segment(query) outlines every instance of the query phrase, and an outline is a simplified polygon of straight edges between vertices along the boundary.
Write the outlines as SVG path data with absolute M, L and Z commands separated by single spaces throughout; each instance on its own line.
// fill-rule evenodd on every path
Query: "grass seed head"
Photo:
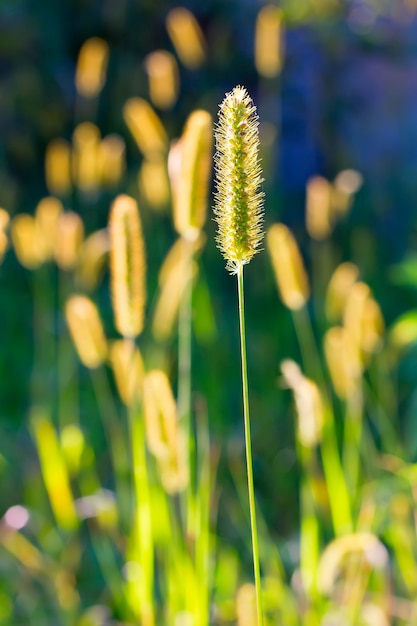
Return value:
M 141 223 L 138 208 L 134 199 L 126 195 L 119 195 L 112 205 L 109 222 L 111 282 L 112 298 L 116 329 L 126 338 L 136 337 L 143 329 L 146 294 L 145 278 L 146 268 L 144 246 Z
M 262 226 L 264 209 L 263 204 L 264 194 L 259 189 L 262 182 L 262 174 L 258 156 L 259 150 L 259 141 L 258 118 L 255 107 L 245 88 L 238 86 L 226 95 L 220 107 L 218 124 L 215 131 L 217 151 L 215 157 L 216 185 L 215 204 L 214 212 L 218 227 L 217 243 L 227 263 L 226 267 L 232 274 L 237 272 L 240 265 L 247 264 L 258 251 L 264 235 Z
M 106 360 L 107 354 L 107 343 L 98 310 L 94 303 L 88 297 L 81 295 L 74 295 L 69 298 L 66 304 L 65 311 L 67 323 L 77 352 L 82 363 L 88 368 L 93 369 L 99 366 Z
M 310 290 L 308 278 L 300 251 L 296 241 L 291 231 L 284 224 L 276 223 L 269 228 L 267 235 L 267 244 L 279 292 L 283 302 L 290 310 L 297 310 L 302 308 L 306 303 L 310 294 Z

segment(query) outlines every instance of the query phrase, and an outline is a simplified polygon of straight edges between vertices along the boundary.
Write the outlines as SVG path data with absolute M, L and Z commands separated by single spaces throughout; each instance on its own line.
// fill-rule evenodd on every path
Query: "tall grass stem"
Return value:
M 237 275 L 238 283 L 239 316 L 240 332 L 241 355 L 242 371 L 243 402 L 244 414 L 245 440 L 246 451 L 247 471 L 252 543 L 255 582 L 258 626 L 263 626 L 264 622 L 263 617 L 259 556 L 258 535 L 257 530 L 255 496 L 254 491 L 251 442 L 250 425 L 249 402 L 247 371 L 246 344 L 244 302 L 243 271 L 243 264 L 239 264 Z

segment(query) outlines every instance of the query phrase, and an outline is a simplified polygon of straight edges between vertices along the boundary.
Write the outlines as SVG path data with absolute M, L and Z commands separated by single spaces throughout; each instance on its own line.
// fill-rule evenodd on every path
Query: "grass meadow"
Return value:
M 105 3 L 99 29 L 80 29 L 68 80 L 72 96 L 64 122 L 57 123 L 50 108 L 44 120 L 44 145 L 36 150 L 36 185 L 28 172 L 27 190 L 17 163 L 31 154 L 24 139 L 11 138 L 0 212 L 1 373 L 0 390 L 0 626 L 411 626 L 417 623 L 416 306 L 415 217 L 406 210 L 397 218 L 406 237 L 399 243 L 375 197 L 384 205 L 384 171 L 376 183 L 351 152 L 331 143 L 330 118 L 321 138 L 328 158 L 294 190 L 288 181 L 304 167 L 287 149 L 291 115 L 297 107 L 296 93 L 289 97 L 287 71 L 298 77 L 291 50 L 298 33 L 314 32 L 326 55 L 341 52 L 328 33 L 341 27 L 345 43 L 354 36 L 369 54 L 378 50 L 378 19 L 397 20 L 395 11 L 381 19 L 372 3 L 359 3 L 347 21 L 344 2 L 245 5 L 249 38 L 244 52 L 232 49 L 225 7 L 204 16 L 183 6 L 161 10 L 157 20 L 148 6 L 142 17 L 149 26 L 140 54 L 123 41 L 130 17 L 128 5 Z M 397 2 L 403 25 L 415 19 L 415 2 Z M 413 207 L 413 195 L 401 201 Z

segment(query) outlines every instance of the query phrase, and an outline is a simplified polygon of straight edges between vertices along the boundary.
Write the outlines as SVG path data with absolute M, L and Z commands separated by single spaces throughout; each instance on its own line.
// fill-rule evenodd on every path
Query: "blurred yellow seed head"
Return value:
M 173 206 L 174 226 L 178 233 L 188 239 L 193 240 L 203 227 L 206 219 L 208 196 L 208 190 L 210 179 L 212 159 L 212 118 L 208 112 L 201 110 L 196 110 L 188 118 L 182 138 L 179 144 L 180 148 L 179 157 L 180 162 L 177 176 L 173 175 L 170 180 L 173 192 Z
M 156 457 L 163 485 L 168 493 L 174 493 L 184 489 L 188 481 L 188 475 L 185 456 L 186 452 L 184 439 L 178 427 L 178 421 L 177 408 L 167 376 L 162 370 L 153 370 L 144 377 L 144 394 L 143 398 L 145 415 L 146 435 L 149 448 Z
M 174 56 L 170 52 L 163 50 L 156 50 L 148 55 L 145 59 L 145 67 L 149 80 L 149 88 L 150 98 L 154 105 L 161 109 L 168 109 L 172 108 L 178 98 L 179 86 L 179 73 L 177 63 Z
M 66 304 L 65 312 L 67 323 L 76 349 L 81 362 L 87 367 L 91 369 L 96 368 L 106 361 L 107 353 L 107 343 L 99 314 L 97 308 L 91 300 L 85 296 L 80 295 L 70 296 Z
M 124 119 L 140 150 L 145 157 L 150 158 L 163 154 L 167 151 L 168 139 L 166 132 L 158 116 L 149 103 L 143 99 L 138 97 L 127 100 L 123 108 Z
M 56 264 L 63 270 L 72 270 L 77 264 L 80 250 L 84 236 L 84 225 L 79 215 L 71 211 L 60 214 L 57 222 L 56 231 L 55 252 L 54 252 Z
M 75 82 L 78 93 L 87 98 L 94 98 L 99 94 L 105 83 L 109 51 L 108 44 L 102 39 L 97 37 L 93 37 L 84 42 L 79 53 L 75 78 Z
M 287 385 L 293 391 L 298 421 L 297 422 L 297 435 L 298 439 L 303 446 L 310 448 L 318 444 L 321 438 L 321 433 L 324 421 L 324 408 L 320 392 L 317 386 L 314 382 L 303 375 L 298 365 L 293 361 L 288 359 L 281 362 L 281 370 Z
M 232 274 L 237 273 L 240 266 L 247 264 L 258 251 L 263 239 L 263 193 L 259 190 L 262 180 L 262 174 L 259 162 L 259 142 L 258 119 L 255 107 L 245 88 L 238 86 L 227 94 L 220 106 L 218 123 L 215 133 L 217 151 L 215 155 L 216 187 L 214 214 L 218 225 L 217 243 L 226 261 L 226 267 Z
M 85 239 L 80 248 L 78 261 L 76 269 L 76 279 L 78 284 L 86 291 L 91 291 L 96 287 L 100 280 L 104 271 L 106 261 L 109 250 L 109 238 L 107 229 L 102 229 L 93 233 Z
M 267 245 L 271 260 L 279 292 L 282 300 L 285 305 L 292 310 L 297 310 L 303 307 L 309 298 L 310 292 L 308 279 L 300 252 L 296 242 L 290 230 L 284 224 L 278 223 L 271 226 L 267 234 Z
M 167 30 L 176 51 L 184 66 L 192 70 L 196 69 L 203 65 L 206 59 L 206 45 L 203 33 L 194 15 L 187 9 L 183 7 L 178 7 L 169 11 L 166 20 Z
M 357 266 L 350 262 L 346 262 L 339 265 L 334 272 L 330 280 L 327 288 L 325 305 L 326 315 L 331 322 L 338 322 L 342 317 L 350 291 L 353 285 L 357 281 L 359 274 L 359 270 Z
M 152 209 L 159 210 L 167 206 L 170 195 L 169 184 L 167 171 L 166 158 L 162 156 L 156 156 L 151 159 L 143 159 L 138 176 L 138 185 L 139 193 L 143 196 L 145 203 L 149 205 Z
M 129 340 L 121 339 L 112 342 L 110 349 L 110 362 L 113 371 L 118 392 L 122 401 L 128 406 L 137 400 L 142 398 L 142 392 L 144 376 L 144 364 L 139 349 Z
M 364 364 L 367 364 L 370 355 L 378 351 L 381 347 L 385 329 L 384 321 L 382 315 L 379 305 L 372 296 L 370 288 L 364 283 L 358 282 L 353 285 L 346 302 L 344 313 L 344 325 L 349 332 L 351 337 L 361 354 Z
M 67 195 L 71 189 L 71 149 L 69 143 L 63 139 L 59 138 L 51 141 L 47 146 L 45 158 L 45 170 L 46 184 L 50 194 L 61 196 Z
M 278 76 L 282 68 L 283 63 L 284 51 L 283 13 L 277 6 L 271 5 L 266 5 L 259 11 L 256 22 L 255 35 L 255 65 L 259 74 L 267 78 L 272 78 Z
M 57 229 L 59 217 L 63 212 L 64 208 L 62 204 L 58 199 L 51 196 L 43 199 L 38 203 L 35 212 L 35 218 L 37 223 L 40 240 L 40 244 L 43 249 L 43 260 L 50 260 L 54 258 L 54 253 L 56 245 Z
M 191 262 L 191 274 L 186 268 L 194 256 L 199 253 L 205 244 L 206 237 L 201 231 L 199 237 L 191 244 L 182 237 L 178 238 L 169 251 L 161 267 L 158 278 L 159 292 L 152 323 L 152 333 L 158 341 L 167 341 L 173 334 L 181 301 L 187 286 L 187 280 L 194 280 L 198 273 L 197 263 Z
M 111 286 L 115 326 L 119 333 L 128 338 L 134 337 L 140 333 L 143 327 L 146 292 L 145 276 L 146 270 L 144 244 L 138 208 L 134 199 L 126 195 L 119 195 L 113 203 L 111 208 L 109 222 Z
M 11 237 L 16 255 L 21 265 L 28 269 L 34 269 L 41 265 L 43 258 L 43 254 L 42 241 L 39 235 L 39 228 L 36 220 L 31 215 L 25 214 L 19 214 L 12 219 L 11 226 Z
M 357 345 L 346 328 L 340 327 L 332 327 L 326 334 L 324 338 L 324 353 L 334 389 L 339 398 L 346 400 L 355 396 L 359 389 L 362 372 L 362 362 L 360 353 Z
M 307 185 L 306 206 L 306 227 L 309 234 L 313 239 L 320 240 L 326 239 L 330 234 L 333 228 L 332 219 L 332 195 L 333 191 L 331 183 L 321 176 L 315 176 L 309 180 Z
M 74 181 L 77 187 L 85 193 L 90 194 L 96 192 L 100 185 L 100 132 L 97 126 L 89 122 L 83 122 L 77 126 L 73 134 L 73 159 L 72 164 Z
M 125 170 L 125 143 L 122 137 L 116 134 L 111 134 L 105 137 L 104 137 L 99 146 L 99 169 L 101 182 L 107 187 L 112 187 L 118 184 L 122 178 Z

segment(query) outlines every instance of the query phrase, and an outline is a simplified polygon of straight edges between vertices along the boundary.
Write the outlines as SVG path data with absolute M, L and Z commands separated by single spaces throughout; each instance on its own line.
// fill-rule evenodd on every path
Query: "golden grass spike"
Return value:
M 303 375 L 297 363 L 288 359 L 281 362 L 281 370 L 287 385 L 293 391 L 297 415 L 297 435 L 298 439 L 303 446 L 310 448 L 314 447 L 320 442 L 324 419 L 324 407 L 319 389 L 315 383 Z
M 138 208 L 134 199 L 126 195 L 119 195 L 115 200 L 111 208 L 109 222 L 111 286 L 115 325 L 118 332 L 127 338 L 135 337 L 141 332 L 144 322 L 144 312 L 146 296 L 146 286 L 145 281 L 146 267 L 144 245 L 142 230 Z
M 79 256 L 76 271 L 77 284 L 87 291 L 92 291 L 98 284 L 104 272 L 105 264 L 109 250 L 109 238 L 107 229 L 102 229 L 93 233 L 83 242 L 79 252 Z
M 309 282 L 301 255 L 295 239 L 290 230 L 284 224 L 278 223 L 271 226 L 267 234 L 267 245 L 276 279 L 277 285 L 282 301 L 290 310 L 297 310 L 303 307 L 306 303 L 310 294 Z
M 152 209 L 159 210 L 167 206 L 169 202 L 170 194 L 166 160 L 164 156 L 155 156 L 150 159 L 143 159 L 138 176 L 138 185 L 139 193 L 143 196 L 144 200 Z
M 67 195 L 71 189 L 71 151 L 70 144 L 64 139 L 58 138 L 51 141 L 47 147 L 45 157 L 45 170 L 46 184 L 50 194 L 61 196 Z
M 123 108 L 124 119 L 138 146 L 143 155 L 148 158 L 159 156 L 167 151 L 168 143 L 168 138 L 165 130 L 157 114 L 148 102 L 141 98 L 137 97 L 126 101 Z
M 35 269 L 41 265 L 43 258 L 43 252 L 37 224 L 36 220 L 31 215 L 25 214 L 19 214 L 12 219 L 11 226 L 11 237 L 16 255 L 21 265 L 28 269 Z
M 184 273 L 184 266 L 180 261 L 177 265 L 170 267 L 165 279 L 160 288 L 152 322 L 152 332 L 155 338 L 159 341 L 166 341 L 173 335 L 175 328 L 181 302 L 187 287 L 187 278 L 194 281 L 198 273 L 198 265 L 192 261 L 191 272 L 191 276 L 187 277 L 187 273 Z
M 179 72 L 177 63 L 175 57 L 169 52 L 165 50 L 156 50 L 145 57 L 144 65 L 149 79 L 149 88 L 150 98 L 154 105 L 161 109 L 168 109 L 172 108 L 177 100 L 179 92 Z
M 74 212 L 68 211 L 60 215 L 57 222 L 55 252 L 54 252 L 56 264 L 63 270 L 71 270 L 76 266 L 80 250 L 84 236 L 84 226 L 81 217 Z
M 142 392 L 144 376 L 144 366 L 142 357 L 137 346 L 134 350 L 134 354 L 132 354 L 133 345 L 130 340 L 120 339 L 112 342 L 109 353 L 111 366 L 113 371 L 118 392 L 122 401 L 129 407 L 135 400 L 142 398 Z
M 165 341 L 170 338 L 173 333 L 178 314 L 181 301 L 187 286 L 187 272 L 184 272 L 184 261 L 185 255 L 189 256 L 191 254 L 193 258 L 201 251 L 205 244 L 206 240 L 205 235 L 201 230 L 198 237 L 192 244 L 191 251 L 189 242 L 185 241 L 183 237 L 179 237 L 173 245 L 166 256 L 160 269 L 158 277 L 159 290 L 157 303 L 154 312 L 152 323 L 152 332 L 156 339 L 160 341 Z M 191 280 L 194 280 L 198 273 L 198 267 L 196 263 L 192 263 L 191 272 Z
M 281 10 L 276 6 L 272 5 L 266 5 L 260 9 L 257 17 L 255 31 L 255 65 L 259 74 L 267 78 L 273 78 L 279 75 L 283 65 L 284 49 L 283 15 Z
M 83 122 L 76 127 L 73 134 L 73 159 L 72 164 L 74 181 L 76 186 L 83 192 L 88 194 L 96 192 L 100 185 L 100 132 L 97 126 L 89 122 Z
M 57 227 L 59 218 L 65 209 L 59 199 L 52 197 L 46 197 L 39 202 L 35 210 L 35 218 L 37 223 L 39 235 L 41 239 L 41 245 L 43 249 L 43 256 L 44 260 L 50 260 L 54 258 L 54 253 L 56 245 Z
M 326 293 L 325 308 L 327 319 L 333 323 L 340 321 L 343 315 L 349 293 L 353 285 L 359 277 L 359 268 L 354 264 L 350 262 L 344 262 L 336 268 L 329 282 Z
M 179 174 L 177 179 L 173 178 L 173 206 L 174 226 L 178 233 L 187 239 L 194 240 L 205 224 L 208 200 L 208 191 L 210 179 L 212 158 L 212 119 L 210 114 L 203 110 L 196 110 L 188 118 L 180 144 L 181 149 Z
M 324 351 L 327 365 L 335 392 L 341 400 L 346 400 L 354 396 L 359 388 L 360 379 L 362 374 L 362 363 L 360 354 L 357 345 L 352 339 L 348 330 L 342 327 L 333 327 L 327 331 L 324 340 Z
M 180 236 L 171 247 L 164 260 L 159 271 L 158 278 L 158 283 L 161 288 L 170 277 L 171 272 L 181 264 L 183 263 L 184 255 L 190 248 L 187 242 Z M 204 232 L 200 232 L 199 237 L 193 242 L 192 249 L 193 257 L 201 252 L 206 243 L 206 237 Z
M 219 111 L 219 122 L 215 131 L 217 152 L 215 156 L 215 164 L 217 191 L 215 195 L 215 205 L 214 212 L 218 227 L 217 244 L 227 262 L 226 268 L 233 274 L 238 272 L 239 266 L 248 263 L 259 250 L 263 237 L 263 202 L 264 194 L 259 189 L 262 182 L 262 174 L 258 156 L 259 144 L 258 118 L 255 107 L 245 88 L 238 86 L 225 96 Z
M 353 341 L 361 353 L 364 364 L 367 365 L 370 355 L 376 352 L 381 348 L 385 327 L 381 311 L 377 303 L 372 296 L 370 288 L 364 282 L 358 282 L 353 285 L 346 303 L 344 314 L 344 325 L 348 330 Z
M 183 7 L 177 7 L 169 11 L 166 20 L 167 30 L 176 51 L 184 66 L 192 70 L 196 69 L 202 66 L 206 59 L 206 44 L 203 33 L 194 15 L 187 9 Z
M 333 227 L 332 220 L 332 197 L 333 189 L 331 183 L 323 177 L 319 176 L 315 176 L 309 180 L 307 184 L 306 207 L 306 227 L 309 234 L 313 239 L 322 240 L 328 237 L 331 233 Z
M 122 178 L 125 171 L 125 143 L 123 138 L 116 134 L 111 134 L 105 137 L 104 137 L 99 146 L 99 165 L 100 179 L 104 186 L 109 187 L 117 185 Z
M 366 300 L 364 307 L 362 325 L 362 341 L 361 346 L 363 351 L 368 355 L 376 353 L 381 349 L 384 337 L 385 327 L 384 319 L 379 305 L 373 297 L 371 297 Z
M 10 216 L 7 210 L 0 208 L 0 230 L 5 231 L 9 225 L 10 223 Z
M 185 443 L 178 427 L 178 417 L 176 403 L 166 374 L 160 370 L 153 370 L 144 377 L 144 394 L 143 398 L 145 415 L 146 435 L 149 448 L 157 460 L 162 482 L 167 492 L 172 493 L 182 490 L 188 482 L 188 476 L 185 455 Z
M 66 303 L 65 310 L 66 319 L 76 350 L 81 361 L 87 368 L 94 369 L 104 363 L 107 357 L 108 348 L 101 320 L 97 308 L 91 300 L 85 296 L 81 295 L 74 295 L 69 298 Z
M 75 83 L 78 93 L 87 98 L 94 98 L 99 94 L 105 84 L 109 50 L 107 42 L 102 39 L 97 37 L 93 37 L 84 42 L 79 52 L 76 70 Z

